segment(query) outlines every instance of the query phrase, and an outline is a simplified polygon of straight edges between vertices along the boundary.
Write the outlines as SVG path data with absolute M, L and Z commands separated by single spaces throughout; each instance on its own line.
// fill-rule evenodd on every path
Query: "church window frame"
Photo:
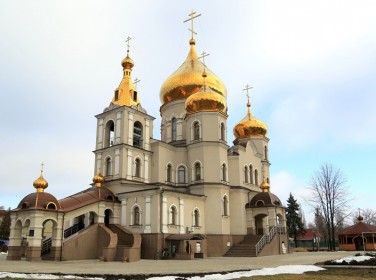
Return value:
M 138 157 L 136 157 L 134 161 L 134 177 L 139 178 L 141 178 L 141 167 L 142 163 L 140 158 Z
M 255 180 L 255 185 L 259 185 L 259 176 L 258 171 L 256 168 L 254 172 Z
M 143 131 L 143 127 L 141 123 L 142 122 L 136 121 L 133 126 L 133 146 L 135 147 L 142 148 Z
M 169 217 L 169 224 L 172 225 L 178 225 L 178 219 L 177 221 L 178 215 L 177 207 L 174 204 L 170 206 Z
M 251 164 L 250 163 L 249 168 L 250 183 L 250 184 L 254 184 L 254 176 L 253 165 Z
M 112 161 L 111 157 L 107 157 L 105 160 L 105 172 L 106 170 L 105 176 L 112 176 Z
M 245 183 L 249 183 L 248 177 L 249 173 L 248 171 L 248 167 L 246 164 L 244 167 L 244 181 Z
M 267 162 L 268 160 L 268 148 L 265 144 L 264 149 L 264 158 Z
M 166 182 L 171 183 L 172 181 L 172 164 L 170 163 L 168 163 L 166 167 Z
M 172 141 L 176 141 L 177 139 L 177 121 L 176 117 L 173 117 L 171 120 L 171 137 Z
M 46 205 L 46 209 L 51 210 L 57 210 L 57 206 L 56 203 L 52 202 L 50 202 Z
M 197 120 L 195 121 L 194 121 L 192 125 L 193 133 L 193 140 L 195 141 L 199 141 L 201 138 L 201 126 L 199 121 Z
M 186 172 L 187 168 L 183 165 L 179 165 L 177 170 L 178 176 L 178 184 L 185 184 L 186 182 Z
M 138 93 L 135 89 L 133 92 L 133 101 L 136 102 L 137 102 L 137 95 Z
M 105 126 L 105 148 L 110 147 L 114 145 L 115 131 L 115 124 L 113 120 L 108 120 Z
M 226 141 L 226 128 L 224 123 L 222 122 L 221 121 L 220 128 L 220 140 L 225 141 Z
M 223 197 L 222 201 L 223 203 L 223 215 L 224 217 L 228 217 L 229 215 L 229 200 L 227 195 L 225 194 Z
M 221 179 L 222 183 L 228 183 L 227 165 L 226 164 L 224 161 L 221 166 Z
M 196 161 L 193 166 L 193 172 L 194 176 L 193 181 L 201 181 L 202 179 L 202 165 L 200 161 Z
M 131 225 L 134 226 L 140 226 L 142 225 L 141 222 L 142 213 L 141 208 L 138 204 L 136 204 L 132 207 L 131 216 L 132 220 L 131 221 Z
M 200 218 L 200 212 L 198 208 L 196 207 L 193 211 L 192 215 L 193 217 L 193 227 L 200 227 L 201 224 L 200 221 L 201 223 Z

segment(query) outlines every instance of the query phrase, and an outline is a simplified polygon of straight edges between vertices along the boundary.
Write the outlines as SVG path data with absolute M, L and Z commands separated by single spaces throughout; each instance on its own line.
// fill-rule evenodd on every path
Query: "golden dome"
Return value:
M 260 187 L 262 190 L 262 192 L 269 192 L 270 186 L 265 180 L 266 179 L 264 179 L 260 186 Z
M 160 91 L 160 99 L 163 104 L 181 99 L 185 99 L 199 91 L 203 85 L 202 72 L 203 74 L 205 66 L 198 57 L 195 46 L 195 39 L 190 39 L 190 50 L 186 59 L 180 67 L 170 76 L 167 79 L 163 84 Z M 209 70 L 206 69 L 207 76 L 206 81 L 206 86 L 212 90 L 213 92 L 222 95 L 225 99 L 227 95 L 225 86 L 221 79 Z
M 102 185 L 103 182 L 104 184 L 105 179 L 100 172 L 100 170 L 97 174 L 97 175 L 94 176 L 92 180 L 96 187 L 101 187 Z
M 234 136 L 238 139 L 248 138 L 252 136 L 265 137 L 265 136 L 267 132 L 267 127 L 262 121 L 258 120 L 251 114 L 250 107 L 251 106 L 249 102 L 247 104 L 248 110 L 247 115 L 234 127 L 233 132 Z
M 127 56 L 123 59 L 121 63 L 123 67 L 123 68 L 128 69 L 134 68 L 133 67 L 134 65 L 134 61 L 129 57 L 129 53 L 127 51 Z
M 41 171 L 41 173 L 38 179 L 36 179 L 33 183 L 34 188 L 38 191 L 36 192 L 44 192 L 44 188 L 45 190 L 48 186 L 48 182 L 44 179 L 43 175 L 43 171 Z

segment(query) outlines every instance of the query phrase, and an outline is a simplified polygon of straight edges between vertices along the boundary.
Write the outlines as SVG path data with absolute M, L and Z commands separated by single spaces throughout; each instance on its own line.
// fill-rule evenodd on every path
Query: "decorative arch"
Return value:
M 105 176 L 111 176 L 112 174 L 112 160 L 111 155 L 110 157 L 109 155 L 105 157 L 104 164 Z
M 57 206 L 56 203 L 52 202 L 50 202 L 46 205 L 46 209 L 53 210 L 57 210 Z
M 181 184 L 185 184 L 187 181 L 187 168 L 184 164 L 180 164 L 177 168 L 177 173 L 178 183 Z
M 134 122 L 133 133 L 133 146 L 137 147 L 142 148 L 143 131 L 143 127 L 141 123 L 142 122 L 136 121 Z
M 223 208 L 222 206 L 223 210 L 223 216 L 229 216 L 229 200 L 227 194 L 224 194 L 222 198 Z
M 105 147 L 108 147 L 113 146 L 114 142 L 115 130 L 115 124 L 113 120 L 112 119 L 108 121 L 107 122 L 105 126 L 105 133 L 104 131 L 105 139 Z
M 225 183 L 229 182 L 228 181 L 228 174 L 227 165 L 224 161 L 221 165 L 221 181 Z
M 138 226 L 142 225 L 141 224 L 141 217 L 142 213 L 141 208 L 139 204 L 136 203 L 132 206 L 131 211 L 131 225 Z
M 200 211 L 198 207 L 195 207 L 193 210 L 192 214 L 193 218 L 193 226 L 196 227 L 200 227 L 201 223 L 200 218 Z
M 192 181 L 201 181 L 203 177 L 203 164 L 198 160 L 197 160 L 193 163 L 192 168 Z
M 248 174 L 249 170 L 248 172 L 248 167 L 246 164 L 244 167 L 244 181 L 245 183 L 249 183 L 248 177 L 249 173 Z
M 224 122 L 221 122 L 220 125 L 220 140 L 225 141 L 226 141 L 226 127 Z
M 172 225 L 177 225 L 178 223 L 178 209 L 177 207 L 174 203 L 170 205 L 169 210 L 169 224 Z
M 166 166 L 166 182 L 173 182 L 172 177 L 173 171 L 172 171 L 173 169 L 172 164 L 170 161 Z
M 134 160 L 134 177 L 139 178 L 143 177 L 142 176 L 142 161 L 140 157 L 138 156 L 136 156 Z

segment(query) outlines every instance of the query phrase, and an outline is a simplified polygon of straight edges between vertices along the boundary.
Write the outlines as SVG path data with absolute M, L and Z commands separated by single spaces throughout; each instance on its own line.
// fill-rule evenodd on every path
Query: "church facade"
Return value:
M 153 123 L 155 119 L 141 105 L 143 94 L 138 92 L 132 80 L 132 70 L 135 64 L 128 51 L 122 62 L 123 78 L 115 90 L 110 103 L 96 118 L 97 122 L 93 187 L 60 200 L 45 191 L 48 185 L 42 174 L 33 184 L 37 191 L 25 197 L 13 211 L 8 259 L 20 259 L 39 260 L 45 255 L 54 260 L 102 258 L 108 261 L 117 260 L 136 261 L 141 258 L 169 257 L 179 259 L 202 258 L 208 256 L 255 256 L 281 253 L 281 243 L 287 244 L 285 210 L 277 196 L 270 192 L 267 126 L 252 115 L 249 101 L 244 109 L 245 117 L 233 128 L 227 128 L 227 92 L 224 83 L 199 58 L 196 51 L 196 42 L 192 35 L 187 57 L 180 67 L 164 82 L 160 90 L 161 140 L 156 140 L 153 135 Z M 228 129 L 233 129 L 235 139 L 232 146 L 227 141 Z

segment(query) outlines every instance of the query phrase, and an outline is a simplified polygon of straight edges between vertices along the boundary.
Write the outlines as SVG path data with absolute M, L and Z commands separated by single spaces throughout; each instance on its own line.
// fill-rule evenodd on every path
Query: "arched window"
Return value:
M 172 225 L 176 225 L 177 223 L 177 210 L 175 206 L 171 206 L 170 211 L 170 224 Z
M 245 166 L 244 171 L 244 182 L 247 183 L 248 183 L 248 166 Z
M 133 101 L 137 102 L 137 91 L 133 91 Z
M 227 168 L 225 163 L 223 163 L 222 166 L 222 181 L 227 182 Z
M 199 122 L 195 121 L 197 122 L 194 122 L 193 127 L 194 138 L 192 139 L 196 140 L 199 140 L 200 138 L 200 127 Z
M 111 159 L 109 156 L 106 160 L 106 164 L 105 164 L 106 166 L 106 170 L 105 168 L 106 172 L 106 176 L 110 176 L 111 174 L 112 165 L 111 163 Z
M 228 199 L 226 195 L 223 197 L 223 214 L 224 216 L 228 216 L 229 215 L 228 212 Z
M 185 167 L 183 166 L 179 166 L 178 171 L 178 183 L 185 183 Z
M 113 145 L 114 143 L 114 123 L 111 119 L 111 121 L 108 121 L 105 128 L 105 147 L 109 147 Z
M 259 182 L 258 177 L 258 171 L 256 168 L 254 172 L 255 178 L 255 185 L 258 185 L 259 184 L 258 180 Z
M 269 178 L 267 176 L 266 181 L 269 185 L 270 181 L 269 183 Z
M 198 162 L 196 162 L 194 166 L 195 181 L 201 180 L 201 164 Z
M 169 164 L 167 165 L 166 174 L 166 181 L 168 182 L 172 182 L 172 168 L 171 164 Z
M 251 164 L 249 167 L 250 182 L 252 184 L 254 184 L 254 180 L 253 167 Z
M 172 117 L 171 124 L 171 129 L 172 141 L 176 141 L 177 137 L 177 122 L 175 116 L 173 119 Z
M 225 141 L 225 127 L 224 123 L 221 123 L 220 129 L 220 133 L 221 137 L 220 139 L 224 141 Z
M 133 135 L 133 146 L 142 148 L 142 124 L 140 122 L 136 121 L 134 124 Z
M 199 211 L 200 210 L 196 209 L 194 211 L 194 225 L 195 227 L 199 227 L 200 223 L 199 222 L 200 214 L 199 216 Z
M 268 160 L 268 149 L 266 145 L 264 148 L 264 159 L 267 160 Z
M 141 160 L 138 158 L 135 159 L 134 176 L 140 178 L 141 176 Z
M 140 222 L 140 208 L 137 206 L 136 205 L 133 209 L 133 225 L 138 225 L 142 224 Z

